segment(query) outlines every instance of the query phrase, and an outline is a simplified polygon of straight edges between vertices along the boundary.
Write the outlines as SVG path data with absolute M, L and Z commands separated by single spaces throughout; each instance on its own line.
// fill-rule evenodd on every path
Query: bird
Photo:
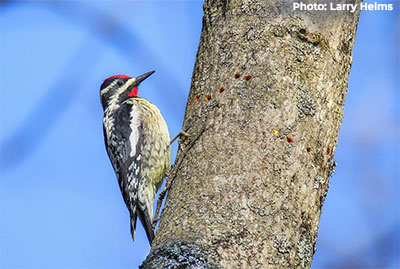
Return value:
M 115 172 L 124 201 L 130 213 L 130 228 L 133 241 L 135 240 L 136 222 L 138 216 L 147 235 L 150 246 L 154 238 L 153 223 L 153 206 L 154 198 L 163 181 L 164 176 L 170 165 L 170 138 L 167 124 L 160 111 L 154 104 L 138 96 L 138 87 L 143 81 L 156 71 L 151 71 L 137 77 L 132 77 L 124 75 L 114 75 L 104 80 L 100 88 L 100 98 L 104 113 L 103 118 L 103 127 L 106 150 L 113 168 Z

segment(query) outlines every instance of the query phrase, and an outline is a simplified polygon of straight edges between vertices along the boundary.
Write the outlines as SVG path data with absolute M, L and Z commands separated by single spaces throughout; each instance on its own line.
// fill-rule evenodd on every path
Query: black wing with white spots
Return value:
M 144 227 L 150 244 L 154 237 L 154 233 L 152 227 L 152 216 L 149 216 L 148 210 L 144 204 L 139 201 L 138 197 L 139 185 L 144 183 L 141 174 L 141 145 L 143 145 L 143 126 L 140 117 L 132 117 L 132 110 L 136 108 L 132 104 L 126 103 L 120 106 L 113 116 L 115 129 L 111 132 L 110 137 L 106 138 L 106 145 L 111 162 L 112 162 L 125 203 L 128 208 L 130 213 L 132 238 L 134 239 L 136 226 L 137 217 L 138 215 Z M 135 148 L 130 147 L 135 144 Z

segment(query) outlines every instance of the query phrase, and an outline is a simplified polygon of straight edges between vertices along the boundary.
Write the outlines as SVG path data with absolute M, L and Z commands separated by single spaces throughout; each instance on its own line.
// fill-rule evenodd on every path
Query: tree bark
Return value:
M 329 180 L 334 164 L 333 159 L 343 112 L 359 10 L 355 12 L 293 12 L 292 1 L 220 0 L 206 0 L 204 4 L 203 27 L 190 90 L 183 127 L 192 136 L 181 139 L 177 159 L 183 160 L 175 166 L 175 176 L 163 210 L 158 230 L 149 255 L 141 268 L 182 268 L 191 267 L 206 268 L 309 268 L 314 254 L 321 209 L 329 186 Z

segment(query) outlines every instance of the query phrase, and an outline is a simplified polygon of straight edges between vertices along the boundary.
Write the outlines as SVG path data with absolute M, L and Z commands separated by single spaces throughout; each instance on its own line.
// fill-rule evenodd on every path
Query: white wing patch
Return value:
M 129 137 L 129 142 L 132 147 L 130 153 L 130 157 L 134 157 L 136 154 L 136 146 L 138 142 L 139 138 L 140 117 L 140 110 L 137 106 L 133 105 L 132 104 L 132 109 L 130 115 L 131 120 L 130 127 L 131 133 Z

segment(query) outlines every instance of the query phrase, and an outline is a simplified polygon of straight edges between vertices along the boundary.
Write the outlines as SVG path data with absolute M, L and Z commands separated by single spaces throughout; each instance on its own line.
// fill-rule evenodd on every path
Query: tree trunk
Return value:
M 175 166 L 175 177 L 168 194 L 158 230 L 149 255 L 143 264 L 142 268 L 159 268 L 164 267 L 184 268 L 192 266 L 202 268 L 309 268 L 314 254 L 321 209 L 327 192 L 334 163 L 333 159 L 343 112 L 359 10 L 355 12 L 293 12 L 292 1 L 220 0 L 205 0 L 203 26 L 183 127 L 192 136 L 181 139 L 177 159 L 183 160 Z

